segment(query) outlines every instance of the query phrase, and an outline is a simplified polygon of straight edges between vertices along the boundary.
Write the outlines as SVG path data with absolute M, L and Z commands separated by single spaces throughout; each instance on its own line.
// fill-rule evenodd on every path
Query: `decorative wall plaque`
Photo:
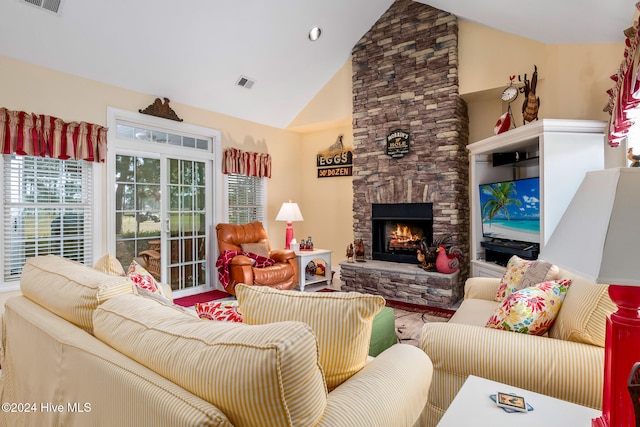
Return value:
M 410 139 L 410 135 L 408 132 L 398 129 L 396 129 L 387 135 L 387 154 L 393 158 L 402 158 L 405 154 L 409 153 Z
M 164 103 L 160 98 L 156 98 L 154 102 L 144 109 L 139 110 L 140 113 L 154 116 L 168 119 L 180 122 L 184 119 L 179 118 L 172 108 L 169 105 L 170 100 L 168 98 L 164 98 Z
M 352 176 L 353 168 L 353 150 L 349 148 L 344 148 L 342 140 L 344 135 L 339 135 L 335 143 L 331 145 L 328 149 L 318 153 L 317 156 L 317 178 L 345 176 Z

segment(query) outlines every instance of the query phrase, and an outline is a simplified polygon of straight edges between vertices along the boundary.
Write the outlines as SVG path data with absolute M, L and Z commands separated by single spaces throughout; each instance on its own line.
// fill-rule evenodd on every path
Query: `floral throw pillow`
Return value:
M 130 264 L 126 274 L 129 279 L 138 287 L 155 293 L 164 296 L 161 288 L 154 278 L 147 270 L 134 260 Z
M 545 261 L 537 260 L 528 261 L 514 255 L 510 258 L 496 294 L 495 300 L 499 302 L 503 301 L 508 295 L 517 290 L 533 286 L 544 281 L 551 267 L 550 263 Z
M 200 303 L 195 304 L 195 309 L 198 315 L 201 319 L 205 319 L 219 321 L 242 322 L 242 315 L 238 310 L 238 301 L 222 302 L 210 301 L 212 302 Z
M 486 323 L 486 327 L 534 335 L 544 335 L 552 325 L 560 309 L 568 288 L 572 280 L 559 280 L 540 283 L 535 286 L 519 290 L 507 296 Z

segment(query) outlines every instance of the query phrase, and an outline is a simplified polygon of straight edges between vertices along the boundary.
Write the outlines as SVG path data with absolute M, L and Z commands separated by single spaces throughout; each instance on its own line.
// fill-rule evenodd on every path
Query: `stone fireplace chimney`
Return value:
M 352 50 L 353 78 L 353 114 L 354 148 L 353 188 L 354 238 L 363 240 L 366 249 L 365 258 L 371 259 L 372 237 L 372 204 L 411 203 L 431 203 L 433 212 L 433 239 L 452 235 L 452 240 L 465 254 L 469 253 L 468 159 L 466 148 L 468 141 L 468 120 L 466 104 L 458 94 L 458 29 L 456 16 L 427 5 L 409 0 L 397 0 Z M 394 158 L 386 154 L 387 146 L 387 135 L 398 128 L 411 134 L 409 151 L 404 157 Z M 469 259 L 467 254 L 458 279 L 462 284 L 468 273 Z

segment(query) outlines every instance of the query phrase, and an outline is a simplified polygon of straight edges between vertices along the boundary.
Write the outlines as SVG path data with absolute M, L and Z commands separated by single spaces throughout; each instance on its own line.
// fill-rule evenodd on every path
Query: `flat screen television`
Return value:
M 484 184 L 479 185 L 483 237 L 489 238 L 540 244 L 540 211 L 539 178 L 530 178 Z

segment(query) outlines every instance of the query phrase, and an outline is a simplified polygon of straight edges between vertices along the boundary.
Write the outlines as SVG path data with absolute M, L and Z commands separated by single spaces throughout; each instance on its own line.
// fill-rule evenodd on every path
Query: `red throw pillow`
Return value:
M 195 304 L 195 309 L 198 315 L 201 319 L 205 319 L 219 321 L 242 322 L 242 316 L 238 309 L 237 301 L 226 302 L 222 302 L 210 301 L 212 302 L 200 303 Z

